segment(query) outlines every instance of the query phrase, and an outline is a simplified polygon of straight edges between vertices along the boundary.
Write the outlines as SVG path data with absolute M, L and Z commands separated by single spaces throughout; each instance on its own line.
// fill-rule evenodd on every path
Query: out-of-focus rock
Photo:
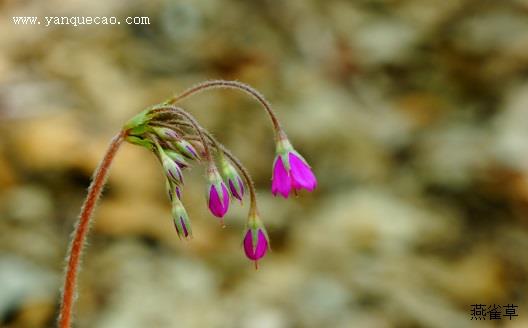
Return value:
M 0 258 L 0 286 L 2 286 L 2 293 L 0 293 L 0 318 L 4 318 L 11 311 L 21 308 L 17 318 L 14 319 L 20 323 L 20 327 L 29 327 L 42 326 L 51 320 L 51 317 L 54 313 L 53 305 L 59 285 L 58 276 L 50 270 L 36 265 L 30 262 L 9 255 L 5 255 Z

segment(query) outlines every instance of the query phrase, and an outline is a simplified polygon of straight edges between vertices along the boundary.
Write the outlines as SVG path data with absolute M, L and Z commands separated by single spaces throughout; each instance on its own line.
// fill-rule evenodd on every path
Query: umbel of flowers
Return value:
M 181 198 L 184 187 L 184 172 L 195 162 L 201 162 L 205 169 L 206 184 L 205 197 L 207 205 L 211 213 L 222 221 L 228 211 L 233 199 L 242 201 L 247 189 L 249 193 L 250 203 L 243 243 L 246 256 L 256 264 L 266 253 L 270 244 L 269 238 L 258 212 L 255 191 L 250 175 L 239 160 L 223 145 L 195 120 L 193 116 L 175 104 L 178 100 L 206 89 L 219 86 L 237 88 L 250 94 L 262 103 L 273 124 L 276 143 L 276 156 L 272 166 L 272 183 L 271 188 L 273 195 L 280 195 L 286 198 L 291 194 L 303 189 L 310 191 L 315 189 L 317 181 L 308 163 L 293 147 L 272 109 L 260 93 L 246 85 L 237 82 L 223 81 L 210 81 L 196 86 L 178 96 L 158 105 L 146 109 L 123 126 L 126 133 L 125 141 L 147 148 L 157 156 L 166 177 L 169 197 L 172 203 L 174 224 L 179 237 L 186 239 L 192 238 L 191 223 L 183 206 Z
M 166 190 L 172 206 L 172 217 L 177 236 L 181 239 L 190 239 L 193 235 L 190 219 L 184 206 L 183 197 L 185 189 L 184 176 L 186 170 L 196 164 L 203 166 L 206 178 L 205 199 L 210 212 L 220 220 L 221 224 L 234 198 L 241 202 L 245 196 L 249 194 L 249 209 L 242 244 L 246 256 L 257 265 L 258 261 L 264 257 L 270 246 L 268 234 L 259 215 L 254 184 L 248 172 L 240 161 L 190 114 L 176 104 L 184 98 L 214 88 L 227 88 L 242 91 L 254 98 L 263 106 L 272 123 L 276 145 L 276 156 L 272 165 L 272 177 L 271 190 L 274 196 L 278 194 L 286 198 L 291 194 L 303 189 L 310 191 L 316 189 L 317 181 L 308 163 L 293 147 L 270 105 L 259 92 L 247 85 L 239 82 L 218 80 L 204 82 L 190 88 L 180 94 L 152 107 L 147 108 L 128 121 L 112 141 L 94 176 L 70 245 L 59 320 L 59 328 L 70 328 L 72 305 L 74 301 L 76 284 L 81 254 L 95 205 L 106 180 L 110 165 L 123 140 L 145 148 L 157 157 L 166 179 Z

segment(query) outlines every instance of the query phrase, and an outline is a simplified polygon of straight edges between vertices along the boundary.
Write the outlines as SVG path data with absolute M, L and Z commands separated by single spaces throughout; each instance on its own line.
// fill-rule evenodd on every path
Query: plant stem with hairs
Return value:
M 241 90 L 255 98 L 264 107 L 272 122 L 276 143 L 277 156 L 274 163 L 272 189 L 274 195 L 276 188 L 285 198 L 292 189 L 295 193 L 298 189 L 314 190 L 316 184 L 315 177 L 306 162 L 292 147 L 275 114 L 270 105 L 260 93 L 248 85 L 239 82 L 216 80 L 201 83 L 162 103 L 147 108 L 129 120 L 112 140 L 93 177 L 69 246 L 58 321 L 58 328 L 71 328 L 81 259 L 97 202 L 100 197 L 113 160 L 123 141 L 143 147 L 155 153 L 161 164 L 165 175 L 169 198 L 172 204 L 172 213 L 174 224 L 178 237 L 186 239 L 192 237 L 191 222 L 180 198 L 183 187 L 183 172 L 188 166 L 188 160 L 199 163 L 201 159 L 205 160 L 207 183 L 207 201 L 210 211 L 223 222 L 223 217 L 228 212 L 231 196 L 242 201 L 245 189 L 249 190 L 250 204 L 243 243 L 246 256 L 256 264 L 264 256 L 269 248 L 269 237 L 259 216 L 255 186 L 248 171 L 238 159 L 208 131 L 202 127 L 194 117 L 183 109 L 173 104 L 191 95 L 213 88 L 228 88 Z M 203 151 L 196 151 L 196 146 Z M 216 151 L 217 159 L 212 151 Z M 221 163 L 217 169 L 217 161 Z
M 125 137 L 125 132 L 121 130 L 112 140 L 101 162 L 96 170 L 90 186 L 88 190 L 88 194 L 83 204 L 79 218 L 73 234 L 73 238 L 69 246 L 64 284 L 62 291 L 62 297 L 60 310 L 59 323 L 59 328 L 66 328 L 70 327 L 72 319 L 72 311 L 76 296 L 77 279 L 80 266 L 82 253 L 91 224 L 91 220 L 98 200 L 100 197 L 109 172 L 110 167 L 115 156 Z

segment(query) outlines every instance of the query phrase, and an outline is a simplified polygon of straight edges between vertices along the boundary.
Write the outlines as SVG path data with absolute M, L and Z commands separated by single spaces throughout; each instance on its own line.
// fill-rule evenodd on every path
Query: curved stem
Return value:
M 108 171 L 115 156 L 127 132 L 123 130 L 113 138 L 106 152 L 95 173 L 89 188 L 87 196 L 82 207 L 80 215 L 73 234 L 73 238 L 70 244 L 67 259 L 67 265 L 61 299 L 61 303 L 58 324 L 58 328 L 68 328 L 71 326 L 73 305 L 75 300 L 78 274 L 80 270 L 80 265 L 83 248 L 91 225 L 91 219 L 98 200 L 100 196 L 108 175 Z
M 200 83 L 171 98 L 166 102 L 169 104 L 173 104 L 191 95 L 213 88 L 227 88 L 240 90 L 248 94 L 258 101 L 264 108 L 271 119 L 277 139 L 279 139 L 285 135 L 275 114 L 270 104 L 260 92 L 248 85 L 237 81 L 215 80 L 211 80 Z

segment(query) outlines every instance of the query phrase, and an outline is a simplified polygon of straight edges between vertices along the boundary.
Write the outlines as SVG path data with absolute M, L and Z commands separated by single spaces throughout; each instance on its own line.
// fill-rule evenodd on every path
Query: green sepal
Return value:
M 151 130 L 148 125 L 139 125 L 135 127 L 128 130 L 128 134 L 130 135 L 134 135 L 139 136 L 151 131 Z
M 220 162 L 221 174 L 227 187 L 229 192 L 231 192 L 231 189 L 229 185 L 229 180 L 232 180 L 233 182 L 234 187 L 240 196 L 244 195 L 243 194 L 239 184 L 240 180 L 243 184 L 243 180 L 238 173 L 238 172 L 232 164 L 223 156 L 220 157 Z
M 276 142 L 276 153 L 279 155 L 283 155 L 294 150 L 293 146 L 291 144 L 288 139 L 280 139 L 280 140 Z
M 266 229 L 259 217 L 256 215 L 250 215 L 246 224 L 246 230 L 250 230 L 251 231 L 252 243 L 252 249 L 254 252 L 258 242 L 258 233 L 260 229 L 263 233 L 267 242 L 268 248 L 268 249 L 272 249 L 270 247 L 270 240 Z
M 157 152 L 158 152 L 160 160 L 166 175 L 168 179 L 169 179 L 176 185 L 183 185 L 183 174 L 180 168 L 176 162 L 172 159 L 160 145 L 156 143 Z
M 290 166 L 289 157 L 288 153 L 284 154 L 279 155 L 287 172 L 289 172 L 291 167 Z
M 179 153 L 173 150 L 165 150 L 165 153 L 173 160 L 178 163 L 181 163 L 182 165 L 189 166 L 185 159 L 185 157 Z
M 127 121 L 123 127 L 123 129 L 128 131 L 142 126 L 146 125 L 151 118 L 150 112 L 152 108 L 146 108 L 128 121 Z
M 278 140 L 276 144 L 276 153 L 282 160 L 284 166 L 287 171 L 291 170 L 290 169 L 289 156 L 287 155 L 291 152 L 295 152 L 294 148 L 293 147 L 287 138 L 283 138 L 283 139 Z
M 206 199 L 208 204 L 210 200 L 210 191 L 211 187 L 215 188 L 219 197 L 221 203 L 223 204 L 224 200 L 222 186 L 223 181 L 221 176 L 216 166 L 213 164 L 214 165 L 209 165 L 207 172 L 207 176 L 209 184 L 209 188 L 206 189 Z
M 183 205 L 179 199 L 175 195 L 172 202 L 172 215 L 175 226 L 179 237 L 187 238 L 184 233 L 184 228 L 182 222 L 185 224 L 185 228 L 188 233 L 188 237 L 192 237 L 192 230 L 189 218 L 185 209 Z
M 174 195 L 173 189 L 174 187 L 170 179 L 166 178 L 165 181 L 165 189 L 168 197 L 171 202 L 175 196 L 176 198 L 177 196 L 178 195 Z
M 143 138 L 131 135 L 129 135 L 124 139 L 128 142 L 132 144 L 138 145 L 146 148 L 150 150 L 154 149 L 153 148 L 153 146 L 152 142 L 146 139 L 143 139 Z
M 192 160 L 200 160 L 199 156 L 198 158 L 198 153 L 194 147 L 186 140 L 182 138 L 179 139 L 172 142 L 172 144 L 179 150 L 181 154 Z M 189 151 L 187 147 L 189 147 L 194 150 L 197 153 L 195 154 L 190 151 Z

